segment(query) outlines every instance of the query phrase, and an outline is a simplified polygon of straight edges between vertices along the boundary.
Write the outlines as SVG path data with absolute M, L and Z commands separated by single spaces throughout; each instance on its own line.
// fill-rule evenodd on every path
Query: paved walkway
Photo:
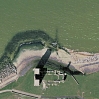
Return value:
M 29 93 L 22 91 L 13 89 L 11 90 L 4 90 L 0 91 L 0 93 L 10 92 L 23 95 L 33 97 L 40 99 L 41 97 L 41 95 L 31 94 L 33 93 Z
M 11 90 L 4 90 L 0 91 L 0 93 L 11 92 L 13 91 Z

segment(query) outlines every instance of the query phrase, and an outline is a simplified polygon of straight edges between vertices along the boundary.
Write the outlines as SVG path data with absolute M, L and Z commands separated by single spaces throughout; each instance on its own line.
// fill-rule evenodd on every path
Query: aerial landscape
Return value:
M 99 10 L 98 12 L 99 6 L 99 1 L 95 0 L 54 0 L 14 0 L 10 0 L 6 1 L 1 0 L 0 7 L 0 13 L 1 11 L 0 18 L 0 99 L 99 99 L 99 52 Z

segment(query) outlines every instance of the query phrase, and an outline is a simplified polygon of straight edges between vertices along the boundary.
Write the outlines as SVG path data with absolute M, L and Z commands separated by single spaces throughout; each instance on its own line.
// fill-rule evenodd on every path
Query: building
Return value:
M 39 68 L 35 68 L 33 69 L 34 73 L 34 86 L 39 86 L 40 85 L 40 81 L 39 77 L 40 73 L 40 69 Z

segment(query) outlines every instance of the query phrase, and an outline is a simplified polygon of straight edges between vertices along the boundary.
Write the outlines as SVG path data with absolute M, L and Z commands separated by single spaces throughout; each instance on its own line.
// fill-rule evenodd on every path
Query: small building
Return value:
M 39 76 L 40 72 L 40 69 L 39 68 L 35 68 L 33 69 L 34 73 L 34 74 L 38 74 Z
M 36 77 L 40 75 L 40 69 L 39 68 L 35 68 L 33 69 L 34 73 L 34 86 L 39 86 L 40 85 L 40 81 L 38 77 Z

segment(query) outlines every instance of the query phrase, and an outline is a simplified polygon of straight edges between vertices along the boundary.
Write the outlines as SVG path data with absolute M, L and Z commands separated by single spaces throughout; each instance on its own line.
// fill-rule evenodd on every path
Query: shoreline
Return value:
M 57 52 L 52 52 L 49 59 L 55 61 L 56 61 L 65 65 L 65 63 L 67 67 L 67 65 L 71 60 L 71 64 L 69 68 L 72 70 L 73 69 L 77 70 L 83 73 L 89 74 L 99 71 L 99 67 L 98 63 L 97 65 L 94 63 L 99 62 L 99 53 L 92 54 L 87 52 L 74 52 L 73 50 L 69 50 L 68 48 L 68 50 L 70 53 L 70 55 L 65 52 L 64 50 L 60 50 L 58 51 L 59 55 L 59 56 L 55 53 Z M 23 49 L 25 50 L 21 51 L 20 55 L 14 60 L 13 64 L 16 66 L 17 70 L 17 74 L 12 77 L 9 76 L 9 77 L 5 79 L 7 80 L 1 83 L 0 84 L 0 89 L 4 87 L 10 83 L 16 80 L 17 82 L 17 79 L 21 76 L 25 75 L 26 73 L 30 68 L 34 66 L 33 65 L 32 63 L 32 66 L 31 65 L 31 64 L 29 65 L 29 63 L 33 62 L 34 63 L 35 60 L 40 59 L 45 52 L 46 52 L 47 48 L 43 48 L 45 49 L 34 51 L 36 50 Z M 93 61 L 88 62 L 88 59 L 93 59 Z M 95 61 L 94 57 L 97 58 Z M 26 66 L 30 66 L 30 67 L 28 67 Z M 87 66 L 88 65 L 90 66 Z
M 91 66 L 91 71 L 93 68 L 94 70 L 94 66 L 92 66 L 91 65 L 93 63 L 99 62 L 99 53 L 92 54 L 88 52 L 76 52 L 73 50 L 67 49 L 70 53 L 70 55 L 63 50 L 59 50 L 58 52 L 59 56 L 55 53 L 57 52 L 52 52 L 49 59 L 56 61 L 60 63 L 63 63 L 65 65 L 66 63 L 66 65 L 71 61 L 70 69 L 75 68 L 75 69 L 84 73 L 88 74 L 88 72 L 86 73 L 82 67 L 86 68 L 84 67 L 85 63 L 86 65 L 89 64 L 88 68 L 86 69 L 90 69 L 90 65 Z M 46 51 L 47 49 L 48 48 L 43 48 L 45 49 L 35 51 L 35 50 L 24 49 L 17 58 L 15 62 L 14 63 L 15 66 L 17 67 L 22 67 L 24 66 L 20 63 L 26 63 L 23 61 L 27 61 L 30 59 L 28 58 L 33 58 L 33 61 L 37 59 L 42 57 Z M 20 71 L 21 68 L 18 70 Z M 98 65 L 97 68 L 99 67 Z M 99 69 L 98 70 L 99 72 Z M 91 72 L 92 74 L 92 71 Z M 94 71 L 93 72 L 94 74 Z

